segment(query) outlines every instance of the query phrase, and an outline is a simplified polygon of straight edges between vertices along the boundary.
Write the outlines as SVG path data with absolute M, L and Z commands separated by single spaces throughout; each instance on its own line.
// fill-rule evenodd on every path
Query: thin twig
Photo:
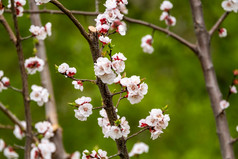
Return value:
M 233 139 L 231 140 L 231 144 L 233 144 L 237 142 L 238 142 L 238 138 Z
M 10 86 L 7 87 L 17 92 L 22 93 L 22 90 L 14 87 L 10 85 Z
M 13 126 L 9 125 L 4 125 L 0 124 L 0 129 L 8 129 L 13 130 L 15 128 Z
M 218 28 L 225 19 L 229 14 L 231 12 L 225 12 L 217 21 L 210 30 L 209 33 L 210 36 L 214 35 L 213 34 Z
M 96 83 L 96 80 L 82 79 L 78 79 L 74 77 L 70 76 L 69 76 L 65 73 L 60 73 L 65 76 L 66 76 L 66 77 L 71 79 L 75 81 L 87 82 Z
M 132 138 L 133 137 L 134 137 L 145 131 L 149 129 L 149 127 L 146 127 L 141 130 L 137 132 L 126 138 L 126 141 Z
M 85 30 L 81 24 L 74 16 L 71 11 L 65 8 L 59 1 L 55 0 L 51 0 L 50 2 L 56 6 L 69 17 L 69 18 L 75 25 L 84 37 L 90 44 L 91 42 L 91 41 L 89 37 L 87 32 Z
M 180 36 L 168 30 L 155 25 L 144 21 L 131 18 L 124 16 L 124 20 L 129 22 L 143 25 L 149 27 L 153 29 L 164 33 L 167 34 L 176 40 L 183 44 L 189 48 L 195 53 L 197 53 L 196 45 L 191 43 Z M 69 16 L 71 20 L 72 20 L 79 29 L 80 30 L 81 30 L 77 23 L 74 19 L 71 19 L 72 18 L 72 14 L 78 15 L 95 16 L 96 16 L 100 13 L 96 12 L 78 11 L 73 10 L 71 11 L 70 11 L 66 9 L 67 12 L 63 11 L 64 12 L 59 11 L 55 10 L 38 10 L 40 11 L 25 10 L 24 13 L 38 14 L 41 13 L 59 14 L 63 14 L 63 12 L 68 16 Z M 54 0 L 53 1 L 50 2 L 55 3 Z M 59 9 L 63 10 L 62 8 Z M 85 36 L 84 33 L 83 35 Z M 6 12 L 8 12 L 7 10 Z M 65 8 L 64 9 L 65 11 Z
M 26 127 L 26 133 L 25 148 L 24 157 L 25 159 L 29 159 L 30 157 L 31 145 L 33 136 L 32 135 L 32 129 L 31 125 L 32 121 L 31 118 L 30 105 L 29 98 L 28 87 L 27 74 L 24 65 L 24 59 L 20 36 L 20 33 L 17 19 L 16 8 L 14 7 L 15 5 L 15 1 L 13 0 L 11 0 L 11 8 L 14 25 L 16 37 L 16 44 L 15 44 L 18 57 L 18 59 L 20 70 L 22 83 L 23 93 L 22 92 L 23 97 L 25 113 Z
M 125 92 L 127 92 L 127 90 L 122 90 L 122 91 L 114 93 L 111 95 L 113 96 L 124 93 Z
M 6 20 L 3 15 L 0 15 L 0 21 L 3 25 L 9 35 L 11 41 L 15 44 L 16 44 L 16 37 L 11 28 Z
M 14 146 L 14 149 L 20 149 L 25 150 L 24 146 L 22 146 L 14 144 L 13 148 Z
M 5 106 L 0 102 L 0 109 L 13 123 L 19 126 L 21 130 L 25 131 L 25 129 L 22 125 L 20 120 Z
M 105 108 L 105 106 L 99 106 L 101 107 L 95 107 L 91 109 L 93 110 Z
M 30 35 L 26 37 L 21 37 L 21 41 L 23 41 L 31 38 L 35 36 L 32 35 Z
M 127 97 L 122 97 L 120 94 L 120 96 L 115 107 L 117 109 L 121 100 Z
M 64 12 L 57 10 L 51 10 L 44 9 L 36 11 L 34 10 L 25 10 L 22 12 L 29 14 L 64 14 Z M 95 12 L 81 11 L 71 10 L 70 12 L 73 14 L 78 15 L 92 16 L 96 16 L 100 13 L 97 12 Z M 7 13 L 11 13 L 11 10 L 7 9 L 3 12 Z
M 118 154 L 114 154 L 114 155 L 108 157 L 108 159 L 121 155 L 119 153 Z

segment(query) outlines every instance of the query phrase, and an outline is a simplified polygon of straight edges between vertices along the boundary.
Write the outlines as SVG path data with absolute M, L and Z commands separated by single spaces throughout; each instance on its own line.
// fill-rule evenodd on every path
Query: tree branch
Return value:
M 11 86 L 7 86 L 8 88 L 20 93 L 22 93 L 22 90 L 14 87 L 10 85 Z
M 190 3 L 193 17 L 194 27 L 197 39 L 198 55 L 202 68 L 205 80 L 207 91 L 209 95 L 211 105 L 216 123 L 216 128 L 219 139 L 221 152 L 222 154 L 223 159 L 235 159 L 234 152 L 232 145 L 233 144 L 230 144 L 231 137 L 225 112 L 221 114 L 220 102 L 222 99 L 222 95 L 220 89 L 218 85 L 216 74 L 213 65 L 210 49 L 210 36 L 206 29 L 204 20 L 201 0 L 190 0 Z
M 11 41 L 15 44 L 16 44 L 16 37 L 11 28 L 6 20 L 3 15 L 0 15 L 0 21 L 3 25 L 9 35 Z
M 4 106 L 0 101 L 0 109 L 13 123 L 19 126 L 21 130 L 25 131 L 25 129 L 22 125 L 20 120 L 9 110 L 8 110 L 6 106 Z
M 129 22 L 138 24 L 143 25 L 149 27 L 153 29 L 169 35 L 170 36 L 181 43 L 189 48 L 195 53 L 197 53 L 196 45 L 189 42 L 183 38 L 176 34 L 168 30 L 155 25 L 144 21 L 131 18 L 124 16 L 124 20 Z M 63 11 L 51 10 L 38 10 L 40 11 L 25 10 L 24 13 L 37 14 L 43 13 L 54 14 L 63 14 L 66 12 L 62 10 L 64 9 L 59 8 Z M 66 9 L 67 13 L 68 12 L 67 16 L 69 16 L 68 14 L 82 15 L 91 16 L 96 16 L 100 13 L 96 12 L 78 11 L 73 10 L 71 11 L 70 11 Z M 78 23 L 76 22 L 75 22 L 70 18 L 74 23 Z M 7 9 L 5 12 L 9 12 Z M 78 27 L 76 24 L 75 25 Z
M 229 14 L 231 12 L 225 12 L 217 21 L 211 29 L 210 28 L 209 35 L 212 36 L 213 34 L 218 28 L 225 19 Z
M 99 0 L 95 0 L 95 12 L 99 12 Z
M 80 32 L 89 43 L 91 42 L 89 37 L 88 34 L 80 23 L 74 16 L 71 11 L 70 11 L 64 7 L 61 3 L 56 0 L 51 0 L 50 2 L 56 6 L 69 17 L 69 19 L 73 22 Z
M 103 100 L 103 104 L 105 105 L 105 109 L 110 123 L 110 125 L 115 125 L 115 121 L 119 118 L 117 118 L 117 114 L 113 105 L 112 96 L 112 95 L 107 85 L 108 84 L 103 83 L 100 78 L 97 77 L 96 83 L 100 91 L 101 96 Z M 89 43 L 92 56 L 94 64 L 95 62 L 96 64 L 97 59 L 102 56 L 99 48 L 99 44 L 98 35 L 95 28 L 91 26 L 89 26 L 89 36 L 92 42 L 90 43 Z M 123 136 L 119 139 L 117 139 L 115 140 L 117 145 L 118 151 L 118 153 L 121 159 L 129 159 L 129 157 L 126 145 L 126 141 Z
M 22 84 L 23 92 L 23 98 L 25 111 L 26 129 L 26 138 L 25 147 L 25 151 L 24 155 L 25 159 L 29 159 L 30 157 L 31 146 L 32 140 L 32 132 L 31 121 L 32 123 L 31 116 L 30 108 L 29 97 L 28 89 L 27 74 L 24 65 L 24 59 L 21 42 L 19 29 L 17 19 L 16 11 L 15 7 L 14 0 L 11 0 L 11 8 L 12 14 L 16 36 L 16 42 L 15 44 L 18 57 L 19 64 L 21 75 Z

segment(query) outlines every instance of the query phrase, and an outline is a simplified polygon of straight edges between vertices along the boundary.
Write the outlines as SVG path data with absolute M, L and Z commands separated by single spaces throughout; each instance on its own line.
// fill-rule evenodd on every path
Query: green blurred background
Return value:
M 170 105 L 167 113 L 171 116 L 170 124 L 158 140 L 151 140 L 149 131 L 144 133 L 128 141 L 127 146 L 130 151 L 134 143 L 140 141 L 144 142 L 150 146 L 149 153 L 141 155 L 139 159 L 215 159 L 221 159 L 218 138 L 216 134 L 215 123 L 208 96 L 205 87 L 204 79 L 199 62 L 196 57 L 190 50 L 167 35 L 159 32 L 155 32 L 153 45 L 155 50 L 152 55 L 143 53 L 140 47 L 141 39 L 144 35 L 152 33 L 152 29 L 136 24 L 127 23 L 128 29 L 126 36 L 112 35 L 112 42 L 115 46 L 113 53 L 122 52 L 127 57 L 126 68 L 127 76 L 138 75 L 142 78 L 146 78 L 146 82 L 149 87 L 148 93 L 139 104 L 131 105 L 127 100 L 123 100 L 119 107 L 119 115 L 127 118 L 131 127 L 131 134 L 138 131 L 138 121 L 147 116 L 152 108 L 161 108 L 166 105 Z M 45 40 L 50 68 L 54 86 L 59 122 L 63 129 L 63 138 L 66 151 L 71 153 L 77 150 L 81 152 L 85 149 L 92 150 L 96 146 L 107 151 L 109 156 L 116 153 L 116 143 L 111 139 L 104 139 L 100 128 L 96 122 L 99 115 L 98 110 L 94 111 L 85 123 L 75 118 L 73 109 L 66 104 L 82 96 L 88 96 L 92 98 L 92 103 L 95 107 L 101 105 L 101 99 L 98 88 L 94 85 L 85 82 L 83 92 L 74 89 L 71 81 L 56 73 L 54 66 L 66 62 L 71 66 L 77 68 L 76 78 L 95 79 L 90 51 L 86 41 L 68 18 L 64 15 L 42 14 L 42 23 L 51 22 L 53 35 Z M 238 68 L 237 17 L 233 12 L 222 25 L 228 29 L 228 35 L 225 39 L 218 38 L 217 31 L 212 39 L 211 49 L 215 68 L 222 93 L 226 96 L 228 87 L 231 82 L 233 69 Z M 0 25 L 0 70 L 4 70 L 5 76 L 9 77 L 13 86 L 21 88 L 21 83 L 16 51 L 2 25 Z M 161 0 L 129 0 L 129 17 L 145 20 L 165 28 L 165 23 L 159 21 Z M 170 29 L 185 38 L 195 43 L 195 38 L 193 30 L 193 25 L 189 1 L 180 1 L 170 0 L 174 5 L 171 14 L 177 18 L 177 25 Z M 20 119 L 24 121 L 24 109 L 21 95 L 11 90 L 5 90 L 0 95 L 0 101 L 9 107 Z M 203 0 L 204 13 L 207 29 L 211 27 L 224 12 L 220 5 L 222 1 L 216 2 Z M 236 95 L 232 95 L 230 99 L 230 106 L 226 111 L 232 136 L 237 138 L 238 134 L 234 129 L 238 123 L 237 117 L 238 107 L 238 99 Z M 72 10 L 94 11 L 94 0 L 76 0 L 72 1 L 62 0 L 61 2 L 68 8 Z M 25 14 L 24 17 L 18 18 L 21 35 L 25 37 L 31 34 L 28 30 L 31 25 L 29 15 Z M 44 107 L 40 107 L 35 103 L 31 101 L 31 110 L 34 123 L 44 120 Z M 8 144 L 24 145 L 24 141 L 20 141 L 15 138 L 11 130 L 1 130 L 0 135 Z M 33 56 L 33 38 L 22 42 L 25 58 Z M 88 25 L 95 25 L 94 17 L 76 16 L 86 29 Z M 29 76 L 29 84 L 40 84 L 39 73 Z M 12 124 L 4 114 L 0 111 L 0 124 Z M 12 19 L 10 13 L 4 13 L 5 17 L 12 27 Z M 51 3 L 40 8 L 56 9 Z M 104 0 L 101 0 L 100 11 L 104 11 Z M 238 157 L 238 144 L 235 144 L 235 152 Z M 23 150 L 17 150 L 22 158 Z M 111 87 L 111 90 L 118 89 L 120 87 Z M 7 0 L 3 0 L 3 4 L 7 4 Z

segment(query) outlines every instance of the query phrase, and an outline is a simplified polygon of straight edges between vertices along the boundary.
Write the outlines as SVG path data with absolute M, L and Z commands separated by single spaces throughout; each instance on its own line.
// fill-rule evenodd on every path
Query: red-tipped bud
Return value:
M 235 79 L 233 82 L 234 85 L 238 85 L 238 79 Z
M 235 69 L 233 72 L 234 76 L 237 76 L 238 74 L 238 69 Z

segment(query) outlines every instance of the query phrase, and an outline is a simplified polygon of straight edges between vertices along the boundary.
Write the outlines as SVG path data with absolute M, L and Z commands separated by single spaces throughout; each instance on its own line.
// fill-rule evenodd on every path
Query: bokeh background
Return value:
M 139 159 L 215 159 L 221 159 L 218 138 L 216 134 L 215 123 L 199 62 L 196 57 L 190 50 L 167 35 L 159 32 L 155 32 L 153 45 L 155 50 L 151 55 L 143 53 L 140 47 L 141 39 L 144 35 L 152 33 L 152 29 L 147 27 L 136 24 L 127 23 L 128 29 L 126 36 L 112 35 L 112 42 L 115 46 L 113 53 L 122 52 L 127 57 L 126 70 L 127 76 L 138 75 L 142 78 L 146 78 L 146 82 L 149 87 L 148 93 L 139 104 L 131 105 L 127 100 L 123 100 L 119 107 L 119 115 L 127 118 L 131 127 L 131 134 L 139 131 L 138 121 L 147 116 L 152 108 L 161 108 L 166 105 L 170 106 L 167 112 L 171 118 L 169 125 L 162 135 L 156 140 L 151 140 L 149 131 L 144 133 L 128 141 L 127 146 L 130 151 L 134 143 L 141 141 L 150 146 L 149 153 L 141 155 Z M 75 118 L 73 109 L 67 104 L 82 96 L 88 96 L 92 98 L 92 103 L 95 107 L 101 105 L 101 99 L 98 88 L 94 85 L 85 82 L 83 92 L 74 89 L 71 80 L 65 78 L 57 73 L 54 66 L 66 62 L 71 66 L 77 68 L 76 78 L 95 79 L 90 51 L 86 41 L 68 18 L 64 15 L 42 14 L 42 23 L 52 22 L 52 36 L 46 39 L 47 55 L 54 87 L 59 121 L 63 129 L 63 138 L 66 151 L 71 153 L 77 150 L 81 152 L 86 149 L 91 150 L 96 146 L 107 151 L 109 156 L 117 152 L 115 142 L 111 139 L 104 139 L 100 128 L 96 122 L 100 112 L 96 109 L 86 122 L 79 121 Z M 219 85 L 224 96 L 228 93 L 229 86 L 231 82 L 233 69 L 238 68 L 237 21 L 237 15 L 233 12 L 222 25 L 228 29 L 228 37 L 221 39 L 216 31 L 212 39 L 211 48 L 214 65 L 218 79 Z M 4 70 L 5 76 L 9 77 L 13 86 L 21 88 L 20 72 L 18 66 L 17 55 L 15 49 L 2 25 L 0 25 L 0 70 Z M 166 27 L 164 22 L 159 21 L 161 0 L 129 0 L 129 12 L 128 16 L 150 22 L 162 27 Z M 170 13 L 177 18 L 177 25 L 170 29 L 185 38 L 195 43 L 195 38 L 189 1 L 180 1 L 171 0 L 174 6 Z M 0 101 L 9 107 L 20 119 L 24 121 L 24 111 L 22 98 L 20 94 L 11 90 L 6 90 L 0 93 Z M 208 1 L 202 0 L 207 29 L 211 27 L 224 12 L 221 6 L 221 1 Z M 237 95 L 232 95 L 230 99 L 230 106 L 226 111 L 232 136 L 237 137 L 238 133 L 234 130 L 238 122 L 238 100 Z M 60 0 L 66 7 L 72 10 L 94 11 L 94 0 L 76 0 L 72 1 Z M 35 103 L 31 101 L 31 110 L 34 123 L 44 120 L 44 107 L 40 107 Z M 9 144 L 23 145 L 25 141 L 20 141 L 15 138 L 11 130 L 0 130 L 0 136 Z M 29 29 L 30 25 L 29 15 L 19 18 L 20 33 L 24 37 L 30 35 Z M 33 38 L 22 42 L 25 58 L 33 56 Z M 88 25 L 95 25 L 94 16 L 76 16 L 86 29 Z M 39 72 L 37 74 L 29 76 L 29 84 L 40 84 Z M 13 125 L 8 118 L 0 111 L 0 123 Z M 12 19 L 9 13 L 3 14 L 12 27 Z M 51 3 L 40 8 L 57 9 Z M 100 11 L 104 11 L 104 0 L 100 1 Z M 238 144 L 235 144 L 235 152 L 238 157 Z M 17 150 L 22 158 L 23 150 Z M 111 86 L 111 90 L 120 88 Z M 5 5 L 8 0 L 2 0 Z M 0 158 L 4 157 L 0 153 Z

